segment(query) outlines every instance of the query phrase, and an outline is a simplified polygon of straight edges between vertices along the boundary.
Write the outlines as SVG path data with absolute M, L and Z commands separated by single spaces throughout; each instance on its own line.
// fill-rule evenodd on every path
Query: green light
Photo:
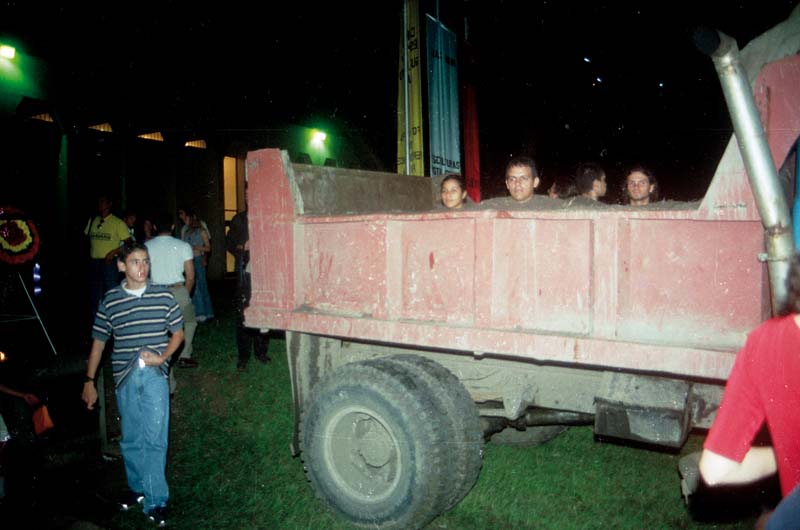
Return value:
M 327 137 L 327 135 L 324 131 L 314 130 L 312 134 L 311 144 L 317 148 L 321 148 L 323 144 Z
M 44 63 L 36 58 L 19 51 L 9 43 L 0 43 L 0 114 L 16 112 L 18 105 L 23 97 L 27 97 L 41 99 L 43 92 L 46 74 L 46 67 Z
M 16 56 L 16 51 L 14 47 L 6 45 L 0 45 L 0 57 L 11 60 Z

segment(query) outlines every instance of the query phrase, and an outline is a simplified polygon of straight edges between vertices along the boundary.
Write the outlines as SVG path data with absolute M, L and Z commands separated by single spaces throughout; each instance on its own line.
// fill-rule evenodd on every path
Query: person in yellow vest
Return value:
M 111 213 L 112 202 L 107 195 L 98 196 L 97 209 L 98 213 L 89 220 L 83 233 L 89 238 L 90 255 L 89 272 L 88 270 L 91 301 L 91 315 L 95 314 L 99 303 L 106 291 L 119 285 L 119 273 L 116 263 L 116 258 L 122 244 L 132 240 L 128 227 L 125 222 Z

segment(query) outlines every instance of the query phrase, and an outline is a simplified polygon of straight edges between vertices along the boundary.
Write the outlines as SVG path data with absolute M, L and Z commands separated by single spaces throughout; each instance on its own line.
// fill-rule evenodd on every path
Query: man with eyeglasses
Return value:
M 85 228 L 84 233 L 89 239 L 90 252 L 89 275 L 89 282 L 91 302 L 91 315 L 96 312 L 99 303 L 105 292 L 119 285 L 119 274 L 116 263 L 116 258 L 120 250 L 121 244 L 132 241 L 131 235 L 125 222 L 111 213 L 112 202 L 107 195 L 100 195 L 97 204 L 98 214 L 90 219 Z
M 505 183 L 511 197 L 518 204 L 528 203 L 533 198 L 536 187 L 539 185 L 539 178 L 535 163 L 532 158 L 520 156 L 511 159 L 507 165 L 505 173 Z

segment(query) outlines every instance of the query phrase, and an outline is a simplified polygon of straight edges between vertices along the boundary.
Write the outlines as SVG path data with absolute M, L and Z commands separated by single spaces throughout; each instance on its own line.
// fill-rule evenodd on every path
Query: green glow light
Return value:
M 325 132 L 317 130 L 313 130 L 312 134 L 311 143 L 314 147 L 318 148 L 322 147 L 327 137 L 327 135 Z
M 0 43 L 0 113 L 14 113 L 23 97 L 28 97 L 41 99 L 45 85 L 46 65 L 36 58 L 19 51 L 13 46 L 7 43 Z
M 7 45 L 0 45 L 0 57 L 10 60 L 14 59 L 16 55 L 16 51 L 14 47 Z

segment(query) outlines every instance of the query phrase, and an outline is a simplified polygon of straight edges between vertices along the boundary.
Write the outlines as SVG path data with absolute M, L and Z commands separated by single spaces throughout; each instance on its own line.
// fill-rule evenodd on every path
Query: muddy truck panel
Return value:
M 246 311 L 246 325 L 430 350 L 451 350 L 477 357 L 493 356 L 568 366 L 626 370 L 691 379 L 724 381 L 748 332 L 771 314 L 766 266 L 758 259 L 764 251 L 763 227 L 733 138 L 702 203 L 665 203 L 647 208 L 618 207 L 584 210 L 438 212 L 432 209 L 429 184 L 424 178 L 291 164 L 285 152 L 267 149 L 250 153 L 247 162 L 253 280 L 252 304 Z M 794 56 L 764 68 L 755 89 L 773 158 L 783 162 L 797 137 L 800 122 L 795 87 L 800 86 L 800 57 Z M 359 198 L 350 202 L 343 189 Z M 391 181 L 390 194 L 379 193 Z M 368 204 L 364 195 L 382 204 Z
M 646 207 L 556 207 L 526 210 L 441 211 L 434 208 L 430 178 L 294 164 L 283 150 L 265 149 L 248 153 L 247 164 L 252 296 L 244 322 L 253 328 L 285 330 L 295 409 L 294 452 L 304 454 L 307 473 L 320 499 L 359 527 L 417 528 L 461 500 L 477 477 L 483 435 L 511 431 L 553 436 L 552 426 L 592 423 L 596 434 L 679 448 L 692 428 L 709 428 L 735 357 L 748 332 L 772 314 L 769 275 L 764 261 L 765 231 L 735 136 L 727 146 L 704 199 L 693 203 L 662 202 Z M 793 175 L 800 124 L 800 55 L 766 63 L 752 89 L 769 148 L 780 175 Z M 454 473 L 454 489 L 440 481 Z M 791 193 L 793 176 L 783 184 Z

